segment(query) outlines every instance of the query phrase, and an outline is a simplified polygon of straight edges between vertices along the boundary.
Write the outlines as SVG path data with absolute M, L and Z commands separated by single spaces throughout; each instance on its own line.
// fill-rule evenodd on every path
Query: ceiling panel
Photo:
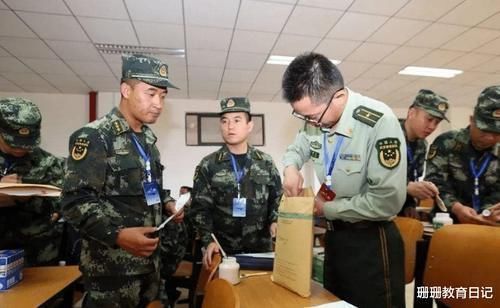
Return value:
M 184 49 L 185 44 L 184 41 L 184 31 L 183 26 L 179 25 L 144 22 L 136 21 L 134 23 L 137 33 L 139 40 L 141 46 L 150 46 L 170 48 L 179 49 Z M 162 30 L 161 32 L 157 31 L 160 27 Z
M 41 76 L 52 84 L 60 90 L 62 91 L 75 92 L 87 92 L 91 90 L 81 79 L 74 75 L 59 74 L 51 73 L 41 74 Z
M 485 44 L 475 50 L 475 52 L 477 52 L 495 55 L 500 55 L 500 38 L 498 38 L 494 40 Z
M 249 1 L 242 1 L 241 7 L 236 26 L 237 29 L 259 31 L 280 32 L 289 16 L 294 6 L 284 4 L 267 2 Z
M 40 74 L 49 73 L 68 75 L 75 75 L 71 70 L 65 63 L 60 60 L 52 59 L 32 59 L 26 58 L 20 60 L 36 72 Z
M 359 77 L 362 73 L 366 71 L 371 67 L 374 65 L 372 63 L 360 62 L 346 61 L 341 62 L 338 66 L 344 78 L 344 81 L 348 80 L 352 80 L 357 77 Z
M 227 0 L 206 0 L 202 1 L 194 0 L 184 0 L 185 12 L 186 21 L 187 25 L 192 25 L 227 28 L 233 28 L 238 10 L 239 6 L 239 1 Z
M 64 40 L 81 41 L 87 41 L 89 39 L 73 16 L 55 15 L 51 15 L 35 13 L 28 13 L 20 12 L 19 15 L 32 29 L 36 29 L 35 31 L 37 35 L 44 39 Z
M 398 48 L 381 60 L 381 62 L 389 64 L 393 64 L 410 65 L 416 60 L 420 58 L 429 53 L 433 49 L 427 48 L 411 47 L 407 46 L 403 46 Z
M 474 67 L 472 70 L 475 71 L 490 73 L 495 73 L 500 72 L 500 57 L 498 56 L 484 63 Z
M 366 42 L 362 44 L 347 57 L 346 60 L 351 61 L 374 62 L 372 63 L 379 62 L 383 58 L 389 54 L 399 46 L 396 45 L 382 44 Z
M 41 1 L 37 0 L 3 0 L 11 9 L 32 12 L 38 12 L 58 14 L 64 14 L 69 15 L 70 13 L 65 4 L 63 0 L 45 0 Z
M 231 51 L 240 52 L 268 53 L 275 43 L 279 34 L 275 33 L 259 32 L 254 31 L 236 30 L 232 42 L 231 47 Z
M 403 66 L 399 65 L 381 64 L 376 64 L 369 69 L 363 73 L 363 78 L 375 78 L 386 79 L 397 74 L 402 68 L 403 70 Z
M 65 62 L 75 71 L 78 72 L 78 75 L 83 76 L 106 76 L 110 77 L 114 76 L 113 74 L 106 64 L 102 61 L 83 61 L 69 60 Z
M 285 34 L 281 34 L 278 39 L 273 49 L 272 54 L 274 55 L 295 56 L 306 51 L 313 50 L 317 46 L 321 39 L 316 37 L 312 37 L 297 35 Z
M 138 43 L 134 30 L 130 21 L 120 20 L 103 19 L 84 17 L 79 17 L 80 22 L 90 37 L 92 42 L 97 43 L 110 43 L 114 44 L 137 45 Z
M 417 66 L 432 67 L 439 67 L 446 68 L 448 63 L 452 61 L 465 54 L 464 52 L 453 51 L 445 50 L 434 50 L 428 54 L 413 63 Z
M 191 26 L 186 27 L 187 47 L 189 49 L 208 49 L 226 51 L 229 49 L 229 46 L 233 32 L 232 30 L 219 28 L 209 27 Z
M 374 14 L 390 16 L 394 15 L 397 11 L 401 9 L 409 0 L 385 0 L 382 6 L 379 1 L 365 0 L 356 0 L 353 4 L 349 9 L 350 11 L 367 13 Z
M 188 73 L 191 77 L 190 80 L 193 81 L 201 83 L 205 81 L 211 83 L 220 83 L 222 76 L 223 70 L 220 68 L 201 67 L 197 66 L 189 66 L 188 69 Z
M 95 76 L 81 76 L 81 79 L 85 81 L 85 83 L 89 85 L 90 86 L 92 90 L 96 91 L 107 92 L 118 92 L 120 87 L 118 79 L 117 79 L 113 77 Z
M 183 24 L 182 4 L 180 0 L 149 0 L 145 1 L 141 0 L 125 0 L 125 4 L 133 21 L 134 20 L 152 22 L 161 22 L 179 24 Z
M 498 14 L 492 16 L 479 24 L 478 27 L 486 28 L 490 28 L 500 30 L 500 13 L 496 13 Z
M 435 23 L 425 29 L 407 42 L 407 44 L 411 46 L 422 47 L 436 48 L 458 36 L 466 31 L 468 27 L 453 25 L 449 25 L 445 24 Z
M 4 48 L 9 52 L 15 55 L 20 58 L 31 58 L 52 59 L 56 59 L 57 57 L 47 46 L 45 43 L 40 40 L 34 39 L 16 38 L 0 37 L 0 45 Z
M 416 34 L 422 30 L 430 24 L 429 22 L 406 19 L 396 18 L 392 18 L 383 25 L 370 37 L 369 37 L 368 41 L 381 43 L 396 44 L 402 44 L 407 41 Z
M 231 69 L 227 69 L 224 71 L 223 80 L 224 82 L 228 81 L 229 82 L 246 82 L 250 83 L 253 82 L 259 72 L 256 70 L 251 70 Z
M 467 31 L 454 39 L 443 45 L 439 48 L 454 50 L 463 51 L 471 51 L 483 45 L 500 36 L 500 31 L 496 30 L 474 28 Z
M 435 21 L 444 15 L 452 10 L 464 0 L 442 0 L 438 1 L 432 0 L 412 0 L 404 6 L 401 10 L 397 12 L 396 16 L 414 19 L 431 21 Z
M 324 37 L 342 15 L 341 11 L 332 10 L 300 6 L 297 6 L 293 12 L 283 31 L 284 33 L 314 36 L 317 37 Z
M 122 0 L 108 0 L 104 1 L 100 0 L 87 0 L 83 1 L 79 0 L 65 0 L 74 15 L 78 16 L 95 17 L 115 19 L 128 19 L 129 17 L 126 9 Z M 143 5 L 146 6 L 149 1 L 143 1 Z
M 455 24 L 469 26 L 473 26 L 484 21 L 490 17 L 494 15 L 500 11 L 500 1 L 492 0 L 482 0 L 478 2 L 477 0 L 466 0 L 440 19 L 439 21 L 445 23 Z
M 388 17 L 375 15 L 357 13 L 353 12 L 346 12 L 335 25 L 333 29 L 326 35 L 331 38 L 354 40 L 365 40 L 388 20 Z
M 315 50 L 316 52 L 324 54 L 331 59 L 342 60 L 363 43 L 359 41 L 352 41 L 333 39 L 324 39 L 320 44 Z
M 29 67 L 28 67 L 20 61 L 17 59 L 13 57 L 1 57 L 0 60 L 0 73 L 4 74 L 7 73 L 15 72 L 26 73 L 32 72 Z
M 227 63 L 226 68 L 236 69 L 255 70 L 260 70 L 260 69 L 267 59 L 267 54 L 261 54 L 241 52 L 230 52 Z
M 369 78 L 361 77 L 353 80 L 349 83 L 349 87 L 353 89 L 356 89 L 356 91 L 367 90 L 368 90 L 383 81 L 383 79 L 375 78 Z
M 492 55 L 483 54 L 475 53 L 470 53 L 462 56 L 448 63 L 447 62 L 447 66 L 454 69 L 469 70 L 494 58 L 494 56 Z
M 46 42 L 50 47 L 60 58 L 68 60 L 98 60 L 102 58 L 92 43 L 88 42 L 59 41 L 53 40 L 46 40 Z
M 222 92 L 227 92 L 225 93 L 231 92 L 235 93 L 235 96 L 245 96 L 247 93 L 251 85 L 251 83 L 236 82 L 229 82 L 225 81 L 227 82 L 222 82 L 220 90 Z
M 6 79 L 1 76 L 2 75 L 0 72 L 0 91 L 7 92 L 20 92 L 24 91 L 24 90 L 13 83 Z
M 28 88 L 38 86 L 36 87 L 44 88 L 51 91 L 57 90 L 53 87 L 44 79 L 37 74 L 33 73 L 10 73 L 8 76 L 8 80 L 9 80 L 22 87 L 23 88 Z M 32 92 L 31 88 L 29 91 Z
M 227 52 L 223 51 L 208 50 L 198 49 L 188 49 L 187 52 L 187 61 L 190 65 L 197 66 L 220 67 L 224 67 L 226 62 Z
M 0 36 L 7 36 L 29 38 L 35 38 L 36 36 L 25 24 L 22 20 L 17 17 L 13 12 L 9 11 L 0 10 Z
M 333 1 L 329 0 L 299 0 L 298 3 L 299 5 L 317 7 L 321 8 L 325 8 L 341 10 L 345 10 L 352 4 L 354 0 L 337 0 Z

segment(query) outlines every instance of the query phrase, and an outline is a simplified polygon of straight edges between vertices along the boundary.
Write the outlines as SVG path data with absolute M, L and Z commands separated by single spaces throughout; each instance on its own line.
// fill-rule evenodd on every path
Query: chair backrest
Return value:
M 500 297 L 498 293 L 500 289 L 500 267 L 499 263 L 500 251 L 500 228 L 491 226 L 459 224 L 442 227 L 433 234 L 428 252 L 424 277 L 424 285 L 428 287 L 430 292 L 431 288 L 455 288 L 452 292 L 455 298 L 444 298 L 438 299 L 445 304 L 454 308 L 467 307 L 500 307 Z M 460 298 L 463 294 L 465 290 L 465 298 Z M 458 291 L 462 294 L 457 297 Z
M 396 217 L 394 221 L 398 228 L 402 237 L 404 245 L 405 261 L 404 263 L 405 267 L 405 283 L 411 283 L 414 279 L 416 256 L 416 244 L 419 239 L 421 239 L 424 231 L 424 228 L 421 222 L 415 219 L 403 217 Z
M 212 257 L 212 261 L 211 265 L 208 269 L 203 266 L 202 267 L 199 275 L 196 290 L 196 295 L 203 294 L 208 284 L 214 277 L 219 265 L 221 262 L 221 255 L 219 254 L 214 254 Z
M 240 308 L 239 296 L 232 284 L 226 280 L 217 278 L 209 282 L 205 290 L 205 295 L 203 301 L 202 308 Z

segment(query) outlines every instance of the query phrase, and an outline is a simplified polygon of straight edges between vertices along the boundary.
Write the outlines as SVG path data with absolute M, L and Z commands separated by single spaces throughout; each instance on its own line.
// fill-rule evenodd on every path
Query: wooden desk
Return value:
M 311 295 L 309 298 L 304 298 L 289 290 L 271 281 L 271 271 L 269 275 L 255 276 L 241 279 L 241 282 L 235 286 L 240 298 L 240 307 L 253 307 L 280 308 L 285 307 L 290 308 L 299 307 L 301 308 L 335 301 L 339 301 L 339 299 L 314 281 L 312 282 Z M 250 273 L 253 271 L 241 271 Z
M 38 307 L 60 292 L 69 287 L 81 276 L 78 266 L 54 266 L 52 267 L 37 267 L 25 268 L 23 271 L 23 280 L 8 290 L 0 292 L 0 307 L 6 308 L 29 307 Z

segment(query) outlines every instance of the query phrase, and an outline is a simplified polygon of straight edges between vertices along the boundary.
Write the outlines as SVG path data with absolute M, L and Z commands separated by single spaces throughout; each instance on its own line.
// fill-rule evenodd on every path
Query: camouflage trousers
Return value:
M 152 301 L 158 298 L 158 292 L 160 280 L 158 272 L 148 274 L 128 276 L 116 276 L 92 277 L 84 276 L 85 289 L 87 293 L 83 302 L 83 308 L 108 308 L 146 307 Z

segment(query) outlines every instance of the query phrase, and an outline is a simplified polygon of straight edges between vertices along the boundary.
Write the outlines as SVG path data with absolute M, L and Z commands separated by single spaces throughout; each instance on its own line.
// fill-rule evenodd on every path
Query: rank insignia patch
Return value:
M 73 146 L 71 153 L 72 158 L 77 161 L 82 160 L 86 156 L 88 148 L 90 142 L 88 139 L 82 138 L 77 138 Z
M 386 138 L 376 141 L 376 147 L 378 154 L 378 158 L 379 162 L 383 167 L 388 169 L 392 169 L 398 166 L 401 160 L 400 143 L 399 139 L 395 138 Z

